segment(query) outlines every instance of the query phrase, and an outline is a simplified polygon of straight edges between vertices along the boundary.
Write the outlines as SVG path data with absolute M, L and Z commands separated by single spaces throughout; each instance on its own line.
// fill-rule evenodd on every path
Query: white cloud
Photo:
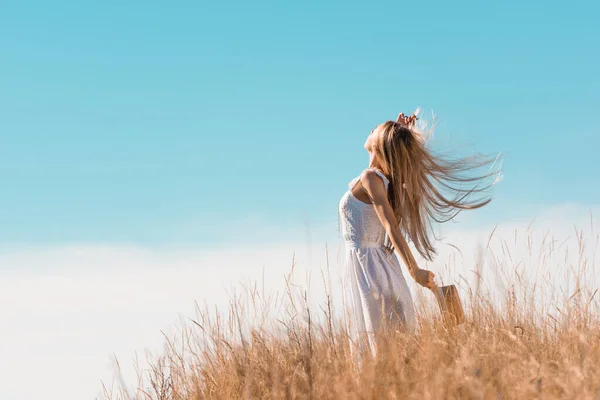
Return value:
M 161 329 L 166 330 L 176 322 L 179 314 L 193 315 L 194 299 L 210 304 L 227 305 L 227 291 L 241 280 L 260 277 L 264 268 L 267 283 L 279 281 L 290 266 L 296 245 L 280 245 L 261 248 L 195 252 L 188 250 L 155 250 L 127 247 L 93 246 L 70 246 L 39 248 L 21 248 L 16 251 L 6 251 L 0 255 L 0 265 L 10 266 L 0 282 L 0 317 L 3 322 L 0 367 L 0 394 L 3 399 L 44 398 L 47 393 L 60 393 L 60 399 L 92 398 L 100 388 L 100 379 L 112 376 L 110 356 L 116 352 L 126 370 L 135 350 L 143 352 L 144 348 L 161 348 Z M 30 385 L 33 376 L 36 384 Z
M 313 238 L 311 248 L 305 242 L 268 244 L 252 247 L 235 246 L 213 250 L 169 249 L 152 249 L 132 246 L 88 245 L 6 247 L 1 250 L 0 311 L 3 339 L 0 343 L 0 397 L 7 400 L 56 397 L 67 400 L 89 398 L 99 395 L 101 378 L 108 383 L 113 375 L 112 354 L 117 355 L 126 376 L 134 383 L 133 357 L 135 350 L 143 358 L 144 348 L 160 351 L 164 342 L 160 330 L 168 331 L 177 324 L 180 316 L 194 316 L 194 300 L 211 305 L 226 306 L 233 287 L 245 281 L 264 281 L 267 291 L 284 291 L 283 275 L 289 271 L 294 253 L 300 282 L 310 268 L 314 302 L 320 302 L 323 293 L 320 270 L 326 263 L 324 238 Z M 483 279 L 489 287 L 497 287 L 501 280 L 494 270 L 492 261 L 510 266 L 518 264 L 532 275 L 540 264 L 559 275 L 563 273 L 564 267 L 579 262 L 574 226 L 585 230 L 584 236 L 590 243 L 597 239 L 590 225 L 589 210 L 574 206 L 562 206 L 546 210 L 538 215 L 528 238 L 527 227 L 531 221 L 517 221 L 504 223 L 498 227 L 488 253 Z M 463 231 L 450 224 L 444 240 L 461 249 L 462 258 L 453 247 L 443 244 L 439 246 L 440 256 L 428 266 L 446 283 L 461 283 L 460 275 L 472 284 L 475 255 L 479 244 L 485 246 L 492 227 Z M 341 293 L 336 271 L 343 257 L 339 239 L 329 240 L 329 262 L 332 273 L 333 295 L 338 303 Z M 557 244 L 551 258 L 547 253 L 549 240 L 542 244 L 544 234 L 550 228 Z M 411 284 L 411 289 L 426 300 L 429 294 Z M 586 254 L 593 269 L 596 262 L 590 248 Z M 567 246 L 571 253 L 562 254 Z M 503 247 L 503 239 L 510 255 Z M 600 208 L 592 211 L 597 216 Z

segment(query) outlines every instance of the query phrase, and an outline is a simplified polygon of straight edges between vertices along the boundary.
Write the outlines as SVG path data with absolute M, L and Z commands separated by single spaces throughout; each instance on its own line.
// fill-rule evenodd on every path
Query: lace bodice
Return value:
M 339 211 L 342 233 L 344 240 L 348 246 L 356 248 L 375 247 L 384 246 L 386 232 L 378 217 L 372 204 L 367 204 L 359 200 L 353 195 L 351 190 L 355 185 L 360 177 L 358 177 L 349 182 L 349 189 L 343 196 L 339 204 Z M 379 170 L 371 169 L 381 177 L 387 190 L 389 185 L 389 180 Z

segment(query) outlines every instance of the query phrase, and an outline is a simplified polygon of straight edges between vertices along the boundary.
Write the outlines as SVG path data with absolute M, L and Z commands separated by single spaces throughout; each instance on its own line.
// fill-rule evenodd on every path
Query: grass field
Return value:
M 286 279 L 285 296 L 265 295 L 257 286 L 245 286 L 241 296 L 233 296 L 229 309 L 220 313 L 210 309 L 198 307 L 197 317 L 185 322 L 175 335 L 165 336 L 165 350 L 159 355 L 148 354 L 147 366 L 139 370 L 139 381 L 108 385 L 104 387 L 106 399 L 433 399 L 600 399 L 600 310 L 595 282 L 595 254 L 598 238 L 592 234 L 592 243 L 576 233 L 574 247 L 566 248 L 549 237 L 539 238 L 540 248 L 534 250 L 532 237 L 527 260 L 511 256 L 508 243 L 503 241 L 504 257 L 494 256 L 504 283 L 493 295 L 477 282 L 472 286 L 461 286 L 467 321 L 459 326 L 447 328 L 441 323 L 438 307 L 433 300 L 419 304 L 419 329 L 411 334 L 391 329 L 380 334 L 378 355 L 359 363 L 350 351 L 350 344 L 328 286 L 327 269 L 323 270 L 324 300 L 317 306 L 311 305 L 304 289 L 293 284 L 291 276 Z M 524 274 L 523 270 L 533 271 L 532 262 L 537 262 L 536 274 Z

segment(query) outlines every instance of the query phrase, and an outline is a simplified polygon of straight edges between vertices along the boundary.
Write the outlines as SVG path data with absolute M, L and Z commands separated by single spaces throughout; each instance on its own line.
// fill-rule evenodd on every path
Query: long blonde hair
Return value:
M 433 222 L 443 223 L 452 219 L 462 210 L 479 208 L 489 203 L 492 199 L 487 195 L 483 195 L 494 183 L 493 178 L 498 176 L 498 171 L 489 170 L 485 173 L 473 176 L 466 175 L 483 167 L 492 167 L 496 158 L 484 156 L 479 154 L 471 157 L 454 159 L 438 156 L 428 149 L 422 134 L 417 132 L 413 127 L 399 122 L 387 121 L 381 126 L 381 133 L 373 148 L 379 158 L 381 171 L 390 179 L 388 197 L 402 233 L 410 239 L 419 253 L 427 260 L 431 260 L 436 253 L 432 240 L 437 239 L 432 229 Z M 394 250 L 388 237 L 387 248 Z

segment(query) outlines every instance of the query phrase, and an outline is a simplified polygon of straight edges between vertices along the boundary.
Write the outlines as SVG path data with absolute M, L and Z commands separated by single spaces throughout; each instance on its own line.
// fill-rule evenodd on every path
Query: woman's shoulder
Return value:
M 368 168 L 363 171 L 360 176 L 361 180 L 367 183 L 374 184 L 383 181 L 384 187 L 385 185 L 386 189 L 389 183 L 389 179 L 380 171 L 374 168 Z

